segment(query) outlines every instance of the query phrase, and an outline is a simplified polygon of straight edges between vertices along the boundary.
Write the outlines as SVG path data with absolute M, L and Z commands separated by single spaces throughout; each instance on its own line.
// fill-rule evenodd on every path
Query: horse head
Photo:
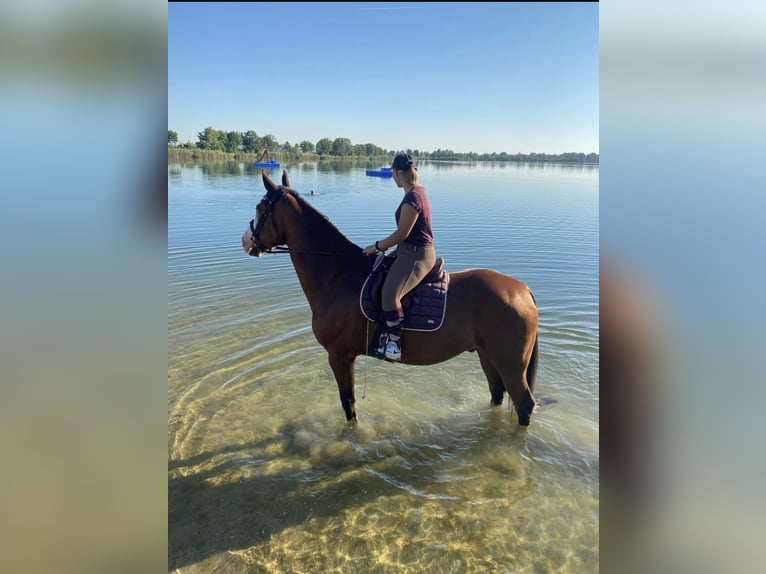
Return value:
M 263 169 L 262 176 L 266 193 L 256 207 L 256 215 L 249 223 L 248 227 L 242 237 L 242 247 L 250 255 L 258 257 L 275 246 L 285 244 L 285 238 L 278 228 L 275 217 L 274 209 L 279 200 L 283 198 L 290 187 L 289 178 L 285 169 L 282 174 L 282 185 L 276 185 L 269 177 Z

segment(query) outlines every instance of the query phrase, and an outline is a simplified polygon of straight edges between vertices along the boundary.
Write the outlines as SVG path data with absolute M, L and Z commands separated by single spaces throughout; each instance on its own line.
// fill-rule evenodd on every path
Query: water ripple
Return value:
M 598 569 L 598 183 L 592 172 L 464 167 L 421 169 L 432 199 L 439 250 L 450 270 L 490 267 L 526 281 L 534 291 L 540 314 L 540 358 L 536 394 L 542 400 L 529 428 L 520 428 L 507 400 L 499 407 L 490 406 L 488 385 L 475 354 L 465 353 L 441 365 L 410 367 L 361 358 L 356 362 L 357 425 L 346 423 L 332 371 L 311 330 L 311 313 L 288 256 L 249 258 L 238 243 L 259 197 L 260 182 L 243 166 L 231 166 L 225 175 L 183 166 L 169 181 L 168 254 L 168 341 L 169 569 L 233 571 L 454 572 L 529 571 L 592 572 Z M 322 172 L 312 164 L 290 172 L 295 188 L 318 191 L 310 200 L 353 241 L 363 246 L 390 232 L 398 189 L 361 173 Z M 465 209 L 467 189 L 471 189 L 471 209 Z

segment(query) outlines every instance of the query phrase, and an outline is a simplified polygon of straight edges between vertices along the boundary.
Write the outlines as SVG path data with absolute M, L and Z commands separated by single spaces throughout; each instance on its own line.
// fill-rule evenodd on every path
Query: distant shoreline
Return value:
M 559 164 L 576 165 L 599 165 L 599 154 L 579 154 L 513 154 L 455 154 L 455 157 L 415 157 L 418 161 L 445 162 L 485 162 Z M 191 160 L 218 161 L 237 161 L 254 162 L 260 159 L 260 154 L 245 152 L 229 152 L 168 146 L 168 161 Z M 278 162 L 296 161 L 313 162 L 332 161 L 360 161 L 389 165 L 394 157 L 389 155 L 373 156 L 345 156 L 321 155 L 314 153 L 300 153 L 274 152 L 269 155 Z

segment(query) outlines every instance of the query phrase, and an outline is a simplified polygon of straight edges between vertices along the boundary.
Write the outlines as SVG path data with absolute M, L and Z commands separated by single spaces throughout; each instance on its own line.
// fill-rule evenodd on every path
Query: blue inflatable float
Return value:
M 272 159 L 271 159 L 267 162 L 254 162 L 252 167 L 271 168 L 279 168 L 281 164 Z
M 366 170 L 366 176 L 388 177 L 392 177 L 393 172 L 391 167 L 383 167 L 378 170 Z

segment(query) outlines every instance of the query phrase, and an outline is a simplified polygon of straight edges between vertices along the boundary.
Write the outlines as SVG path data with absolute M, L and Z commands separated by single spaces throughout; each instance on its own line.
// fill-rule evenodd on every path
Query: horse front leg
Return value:
M 329 363 L 333 371 L 338 386 L 341 403 L 346 415 L 348 421 L 356 421 L 357 417 L 355 409 L 354 378 L 354 367 L 356 356 L 352 355 L 332 354 L 328 354 Z

